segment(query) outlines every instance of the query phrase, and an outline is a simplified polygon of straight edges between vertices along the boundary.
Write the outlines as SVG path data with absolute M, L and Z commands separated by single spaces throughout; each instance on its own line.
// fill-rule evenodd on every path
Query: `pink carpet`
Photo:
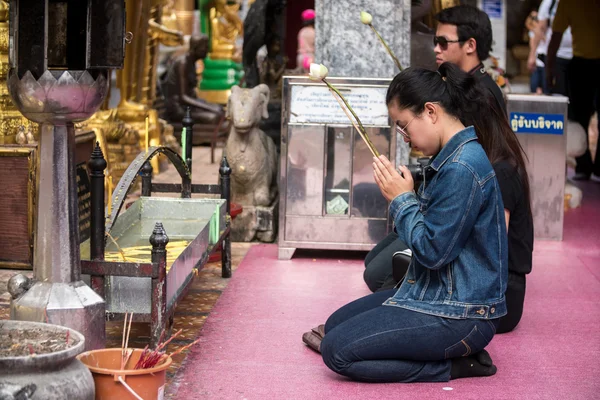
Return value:
M 368 384 L 352 382 L 331 372 L 322 362 L 321 358 L 301 343 L 302 333 L 323 322 L 338 307 L 369 292 L 362 280 L 362 258 L 344 259 L 330 258 L 332 253 L 319 253 L 319 260 L 305 255 L 289 261 L 277 261 L 277 245 L 257 245 L 250 250 L 208 318 L 200 334 L 201 341 L 188 356 L 169 389 L 169 394 L 178 399 L 413 399 L 600 399 L 600 185 L 589 183 L 581 186 L 585 189 L 583 207 L 566 213 L 564 241 L 560 242 L 536 242 L 533 273 L 529 276 L 524 316 L 518 328 L 512 333 L 496 336 L 488 348 L 499 371 L 494 377 L 455 380 L 446 383 L 406 384 Z M 335 253 L 335 257 L 347 257 L 346 253 Z

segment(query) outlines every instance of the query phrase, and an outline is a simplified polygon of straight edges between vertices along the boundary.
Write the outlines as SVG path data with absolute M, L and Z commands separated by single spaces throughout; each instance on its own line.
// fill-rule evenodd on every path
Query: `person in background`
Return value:
M 306 72 L 310 70 L 310 64 L 314 61 L 315 41 L 315 31 L 314 27 L 315 11 L 311 9 L 307 9 L 302 12 L 303 29 L 302 27 L 298 34 L 297 66 L 299 68 Z
M 540 35 L 537 28 L 538 24 L 538 13 L 535 9 L 529 15 L 526 20 L 525 26 L 528 30 L 529 50 L 527 65 L 530 74 L 530 93 L 543 94 L 546 92 L 545 87 L 545 77 L 543 57 L 545 57 L 545 53 L 547 45 L 544 37 L 539 41 L 533 40 L 539 37 Z
M 546 83 L 545 68 L 544 69 L 548 45 L 552 34 L 551 26 L 560 0 L 543 0 L 537 12 L 537 23 L 533 30 L 533 34 L 530 39 L 530 51 L 528 59 L 528 67 L 532 74 L 532 92 L 536 92 L 533 87 L 535 81 L 537 88 L 543 88 L 543 94 L 549 94 L 554 93 L 568 96 L 567 87 L 567 69 L 573 55 L 572 46 L 572 39 L 569 27 L 563 35 L 557 55 L 554 81 L 555 83 L 551 91 Z
M 600 116 L 600 0 L 560 0 L 552 24 L 552 35 L 548 46 L 546 64 L 546 74 L 547 84 L 552 88 L 558 83 L 555 78 L 558 67 L 558 54 L 563 37 L 569 27 L 571 27 L 573 57 L 568 67 L 568 91 L 570 103 L 571 119 L 579 123 L 587 133 L 591 118 L 595 111 Z M 589 135 L 585 134 L 588 144 L 585 154 L 575 159 L 577 163 L 573 180 L 590 180 L 600 183 L 600 146 L 597 147 L 594 162 L 589 149 Z M 597 123 L 600 130 L 600 117 Z
M 438 23 L 434 40 L 434 50 L 438 66 L 445 62 L 450 62 L 457 65 L 464 71 L 474 76 L 480 84 L 486 87 L 496 100 L 506 115 L 506 103 L 502 91 L 496 82 L 486 71 L 483 62 L 489 57 L 493 40 L 491 23 L 487 14 L 478 8 L 466 5 L 455 6 L 443 10 L 435 16 Z

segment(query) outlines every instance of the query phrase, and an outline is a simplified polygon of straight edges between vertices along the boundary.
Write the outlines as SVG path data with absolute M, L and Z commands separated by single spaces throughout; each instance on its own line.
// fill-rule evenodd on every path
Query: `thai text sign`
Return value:
M 325 85 L 312 85 L 308 86 L 292 85 L 291 89 L 290 114 L 290 123 L 304 123 L 351 124 L 349 119 L 334 96 Z M 337 87 L 347 100 L 364 125 L 389 126 L 389 120 L 387 106 L 385 100 L 387 87 Z
M 512 129 L 515 133 L 555 134 L 560 135 L 564 134 L 564 114 L 545 114 L 533 113 L 511 112 L 509 121 Z

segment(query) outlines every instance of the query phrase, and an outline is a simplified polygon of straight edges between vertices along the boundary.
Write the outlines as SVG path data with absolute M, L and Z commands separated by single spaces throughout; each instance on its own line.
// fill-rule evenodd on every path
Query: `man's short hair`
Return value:
M 476 50 L 479 60 L 483 61 L 488 58 L 490 53 L 493 39 L 491 24 L 490 20 L 487 14 L 481 10 L 475 7 L 467 5 L 460 5 L 453 7 L 444 9 L 435 16 L 435 19 L 441 23 L 454 25 L 457 26 L 458 39 L 462 41 L 466 41 L 471 38 L 474 38 L 476 42 Z

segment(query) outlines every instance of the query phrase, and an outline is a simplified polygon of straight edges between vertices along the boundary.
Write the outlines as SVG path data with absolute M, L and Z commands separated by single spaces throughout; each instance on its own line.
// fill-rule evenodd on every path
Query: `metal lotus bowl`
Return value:
M 9 72 L 8 85 L 9 92 L 17 107 L 26 118 L 39 123 L 63 124 L 67 122 L 78 122 L 88 119 L 100 106 L 108 93 L 108 70 L 97 70 L 92 73 L 86 70 L 81 71 L 65 70 L 46 70 L 38 80 L 29 70 L 19 79 L 18 74 L 12 68 Z

